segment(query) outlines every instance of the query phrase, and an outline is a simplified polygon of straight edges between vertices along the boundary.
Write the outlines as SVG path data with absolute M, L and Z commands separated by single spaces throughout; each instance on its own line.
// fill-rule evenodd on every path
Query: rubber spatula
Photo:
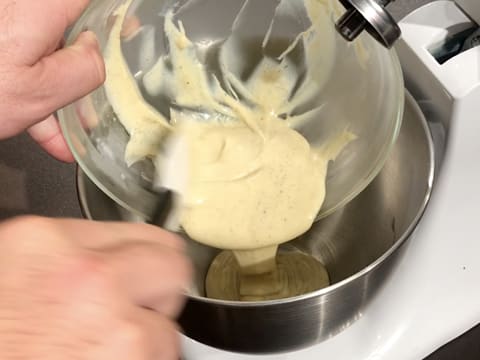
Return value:
M 171 133 L 166 139 L 163 144 L 163 151 L 155 158 L 154 163 L 156 171 L 153 183 L 153 189 L 158 195 L 158 205 L 151 218 L 149 223 L 162 227 L 170 231 L 178 231 L 180 227 L 179 220 L 179 212 L 187 183 L 188 175 L 188 153 L 187 144 L 184 137 L 177 133 Z

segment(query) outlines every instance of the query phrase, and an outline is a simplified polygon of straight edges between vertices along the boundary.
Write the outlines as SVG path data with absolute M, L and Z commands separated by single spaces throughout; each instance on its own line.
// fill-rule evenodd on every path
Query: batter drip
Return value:
M 208 298 L 236 301 L 261 301 L 278 299 L 297 296 L 321 289 L 329 285 L 329 276 L 324 266 L 310 255 L 300 252 L 279 252 L 276 257 L 276 266 L 273 271 L 257 275 L 248 275 L 243 273 L 231 251 L 222 251 L 211 264 L 207 274 L 205 290 Z

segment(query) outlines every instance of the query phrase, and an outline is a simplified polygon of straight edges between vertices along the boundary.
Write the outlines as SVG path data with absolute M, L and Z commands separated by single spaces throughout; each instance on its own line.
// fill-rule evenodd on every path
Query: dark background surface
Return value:
M 44 154 L 25 134 L 18 137 L 0 142 L 0 220 L 20 214 L 34 214 L 55 217 L 81 217 L 75 186 L 75 166 L 70 164 L 63 164 Z M 440 349 L 427 358 L 427 360 L 475 360 L 480 359 L 480 325 Z M 433 0 L 398 0 L 389 7 L 393 15 L 398 19 L 413 9 Z

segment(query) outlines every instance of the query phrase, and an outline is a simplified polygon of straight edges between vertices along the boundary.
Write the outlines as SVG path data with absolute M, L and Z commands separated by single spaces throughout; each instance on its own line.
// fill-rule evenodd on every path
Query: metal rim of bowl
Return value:
M 421 124 L 426 136 L 427 146 L 429 150 L 429 175 L 427 181 L 428 186 L 423 201 L 411 223 L 399 239 L 383 254 L 373 262 L 354 274 L 334 284 L 322 289 L 306 294 L 294 297 L 265 301 L 254 301 L 250 302 L 232 301 L 213 299 L 202 296 L 186 293 L 187 297 L 203 302 L 222 306 L 241 307 L 275 306 L 281 304 L 286 304 L 304 300 L 332 293 L 345 286 L 363 277 L 372 272 L 379 267 L 399 248 L 403 245 L 413 232 L 422 218 L 431 197 L 435 174 L 435 161 L 434 146 L 430 130 L 424 115 L 419 106 L 410 93 L 405 88 L 405 99 L 409 104 L 420 120 Z M 92 216 L 88 208 L 84 193 L 81 192 L 80 187 L 81 179 L 78 165 L 76 168 L 76 184 L 77 194 L 82 214 L 87 219 L 93 220 Z

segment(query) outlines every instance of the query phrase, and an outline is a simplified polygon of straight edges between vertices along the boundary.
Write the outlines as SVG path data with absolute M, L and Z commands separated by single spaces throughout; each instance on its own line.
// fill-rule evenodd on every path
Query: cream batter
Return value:
M 125 155 L 125 161 L 130 165 L 148 156 L 153 156 L 157 155 L 163 138 L 171 127 L 166 119 L 150 105 L 145 102 L 122 54 L 121 45 L 121 37 L 122 29 L 128 8 L 133 0 L 128 0 L 115 11 L 116 19 L 112 27 L 104 53 L 106 68 L 106 81 L 104 85 L 107 97 L 118 118 L 130 136 L 130 140 L 127 145 Z
M 191 238 L 208 245 L 223 249 L 231 249 L 240 267 L 240 299 L 246 299 L 263 297 L 248 281 L 254 281 L 256 274 L 266 279 L 282 272 L 276 269 L 275 255 L 279 244 L 289 241 L 307 231 L 311 226 L 323 202 L 325 195 L 325 181 L 328 164 L 354 136 L 346 130 L 319 148 L 313 148 L 302 135 L 288 125 L 292 123 L 291 112 L 299 104 L 308 102 L 317 92 L 333 60 L 331 56 L 320 57 L 314 50 L 306 50 L 307 79 L 297 92 L 293 92 L 299 76 L 286 57 L 296 44 L 286 50 L 279 59 L 264 57 L 246 82 L 242 82 L 223 64 L 223 70 L 228 89 L 224 90 L 217 79 L 211 74 L 197 56 L 196 45 L 189 40 L 181 22 L 175 23 L 172 11 L 166 14 L 164 31 L 169 43 L 169 54 L 161 58 L 144 80 L 146 88 L 158 92 L 164 91 L 175 105 L 169 121 L 144 101 L 121 52 L 120 35 L 130 0 L 119 7 L 105 52 L 107 72 L 106 90 L 108 98 L 118 117 L 131 137 L 125 155 L 126 161 L 130 164 L 143 158 L 157 155 L 163 138 L 169 131 L 177 131 L 187 140 L 189 156 L 188 183 L 183 199 L 181 225 Z M 329 19 L 331 2 L 322 0 L 305 0 L 305 8 L 313 25 L 295 41 L 303 40 L 307 49 L 318 46 L 325 38 L 333 46 L 333 25 Z M 279 263 L 295 267 L 303 262 L 285 260 L 283 254 Z M 286 289 L 273 292 L 281 297 L 294 295 Z M 232 270 L 232 262 L 221 257 L 216 263 L 229 263 Z M 318 289 L 316 281 L 314 288 L 307 286 L 308 291 Z M 301 265 L 298 269 L 284 274 L 296 274 Z M 271 290 L 264 298 L 271 298 Z M 207 287 L 212 291 L 212 282 Z
M 208 297 L 216 299 L 250 301 L 271 300 L 301 295 L 323 288 L 329 285 L 328 273 L 321 263 L 309 255 L 299 252 L 279 252 L 276 258 L 276 267 L 274 271 L 252 276 L 243 273 L 231 251 L 223 251 L 213 261 L 207 274 L 205 290 Z

